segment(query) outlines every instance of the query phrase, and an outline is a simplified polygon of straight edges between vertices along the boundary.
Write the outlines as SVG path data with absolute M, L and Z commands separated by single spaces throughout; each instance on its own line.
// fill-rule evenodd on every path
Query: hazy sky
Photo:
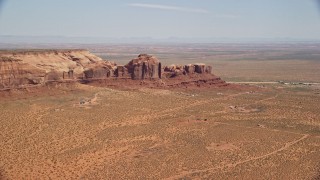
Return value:
M 320 39 L 320 18 L 319 7 L 315 0 L 111 0 L 6 0 L 2 4 L 0 0 L 0 31 L 0 35 L 71 36 L 102 37 L 110 37 L 114 38 L 129 37 L 145 37 L 162 38 L 173 37 L 200 38 L 204 37 L 221 38 L 294 38 Z

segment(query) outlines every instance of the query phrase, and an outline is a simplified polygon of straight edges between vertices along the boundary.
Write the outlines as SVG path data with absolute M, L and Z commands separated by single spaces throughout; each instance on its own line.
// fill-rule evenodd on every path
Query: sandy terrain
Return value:
M 121 90 L 85 85 L 75 85 L 71 89 L 60 87 L 52 87 L 52 91 L 58 92 L 50 95 L 41 94 L 13 100 L 6 96 L 0 103 L 0 122 L 1 129 L 0 166 L 2 179 L 171 179 L 189 178 L 194 179 L 254 179 L 258 177 L 262 179 L 311 179 L 319 176 L 320 144 L 320 107 L 319 87 L 298 87 L 271 84 L 264 87 L 256 87 L 254 92 L 248 92 L 246 88 L 233 89 L 223 88 L 200 90 L 157 89 Z
M 242 85 L 233 85 L 217 87 L 200 87 L 186 88 L 182 86 L 162 87 L 158 88 L 140 80 L 136 85 L 128 83 L 126 87 L 120 86 L 118 81 L 110 82 L 97 81 L 86 85 L 80 84 L 53 84 L 47 87 L 38 87 L 0 92 L 0 179 L 220 179 L 320 179 L 320 85 L 320 67 L 319 44 L 284 44 L 270 45 L 264 44 L 256 45 L 234 44 L 211 44 L 195 46 L 191 45 L 160 45 L 156 46 L 148 45 L 93 45 L 88 48 L 96 54 L 104 56 L 108 59 L 125 63 L 143 50 L 155 55 L 166 64 L 180 60 L 182 64 L 201 62 L 213 65 L 214 73 L 227 81 L 238 82 Z M 309 85 L 296 83 L 279 83 L 276 81 L 314 83 Z

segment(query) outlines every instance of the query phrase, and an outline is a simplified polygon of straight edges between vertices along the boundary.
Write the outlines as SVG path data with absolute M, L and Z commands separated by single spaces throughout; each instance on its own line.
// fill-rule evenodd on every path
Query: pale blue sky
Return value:
M 172 37 L 191 38 L 203 38 L 207 37 L 216 38 L 288 38 L 315 39 L 320 39 L 320 16 L 319 9 L 315 0 L 160 0 L 51 0 L 5 0 L 0 9 L 0 35 L 67 36 L 106 37 L 116 38 L 129 37 L 141 37 L 164 38 Z

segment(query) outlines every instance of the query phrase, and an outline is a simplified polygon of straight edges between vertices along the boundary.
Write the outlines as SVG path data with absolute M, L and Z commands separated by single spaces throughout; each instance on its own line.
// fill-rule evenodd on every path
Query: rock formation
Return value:
M 182 84 L 186 85 L 193 84 L 199 86 L 203 84 L 211 84 L 220 83 L 223 81 L 212 74 L 212 67 L 200 63 L 184 65 L 173 65 L 162 67 L 161 63 L 156 57 L 145 54 L 141 54 L 136 58 L 132 59 L 127 65 L 117 65 L 112 62 L 104 60 L 92 54 L 85 50 L 42 50 L 24 51 L 16 50 L 14 51 L 0 51 L 0 89 L 16 87 L 22 87 L 26 85 L 38 85 L 45 84 L 49 82 L 67 82 L 71 81 L 90 82 L 97 81 L 102 79 L 106 83 L 108 79 L 117 79 L 117 83 L 134 83 L 134 81 L 130 82 L 126 79 L 138 80 L 150 80 L 158 86 L 165 84 L 169 87 L 178 87 Z M 142 84 L 151 84 L 144 81 Z
M 63 79 L 70 79 L 70 80 L 74 79 L 74 74 L 73 69 L 71 69 L 67 72 L 63 72 Z
M 128 70 L 125 66 L 121 65 L 118 65 L 116 68 L 115 72 L 115 76 L 118 77 L 122 78 L 123 77 L 128 77 L 129 75 Z
M 180 65 L 175 65 L 175 64 L 168 66 L 167 65 L 164 69 L 166 76 L 166 77 L 171 78 L 182 75 L 202 74 L 212 74 L 212 66 L 206 66 L 205 64 L 201 63 L 196 63 L 194 64 L 190 64 L 182 66 Z
M 196 63 L 198 64 L 194 64 L 195 68 L 195 72 L 200 74 L 205 73 L 205 64 L 201 63 Z
M 103 67 L 97 67 L 86 69 L 84 72 L 84 78 L 87 79 L 96 79 L 107 78 L 111 77 L 112 73 L 112 69 L 111 71 L 108 67 L 105 66 L 101 66 Z
M 140 54 L 138 57 L 138 58 L 133 59 L 124 67 L 128 69 L 128 73 L 131 74 L 132 79 L 136 80 L 151 79 L 157 79 L 161 78 L 161 65 L 159 61 L 156 57 L 145 54 Z
M 33 84 L 31 85 L 39 84 L 43 83 L 46 75 L 45 71 L 32 66 L 29 64 L 23 62 L 22 60 L 14 58 L 8 57 L 0 57 L 0 88 L 15 87 L 17 87 L 22 84 Z
M 189 64 L 184 66 L 186 67 L 184 68 L 186 72 L 187 73 L 191 74 L 195 73 L 195 66 L 193 64 Z
M 91 79 L 92 78 L 104 78 L 113 76 L 113 68 L 117 65 L 109 61 L 106 61 L 92 54 L 85 50 L 16 50 L 10 51 L 2 50 L 0 53 L 0 88 L 9 87 L 7 88 L 31 84 L 42 84 L 48 81 L 69 80 L 73 80 L 85 78 Z

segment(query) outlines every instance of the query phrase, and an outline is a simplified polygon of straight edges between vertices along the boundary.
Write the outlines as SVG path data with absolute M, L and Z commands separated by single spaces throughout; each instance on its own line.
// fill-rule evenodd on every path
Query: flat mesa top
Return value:
M 194 65 L 199 65 L 197 66 L 206 65 L 203 63 L 194 63 Z
M 0 56 L 1 54 L 14 53 L 22 54 L 29 53 L 65 53 L 69 52 L 84 51 L 89 51 L 85 49 L 3 49 L 1 50 L 0 51 Z

